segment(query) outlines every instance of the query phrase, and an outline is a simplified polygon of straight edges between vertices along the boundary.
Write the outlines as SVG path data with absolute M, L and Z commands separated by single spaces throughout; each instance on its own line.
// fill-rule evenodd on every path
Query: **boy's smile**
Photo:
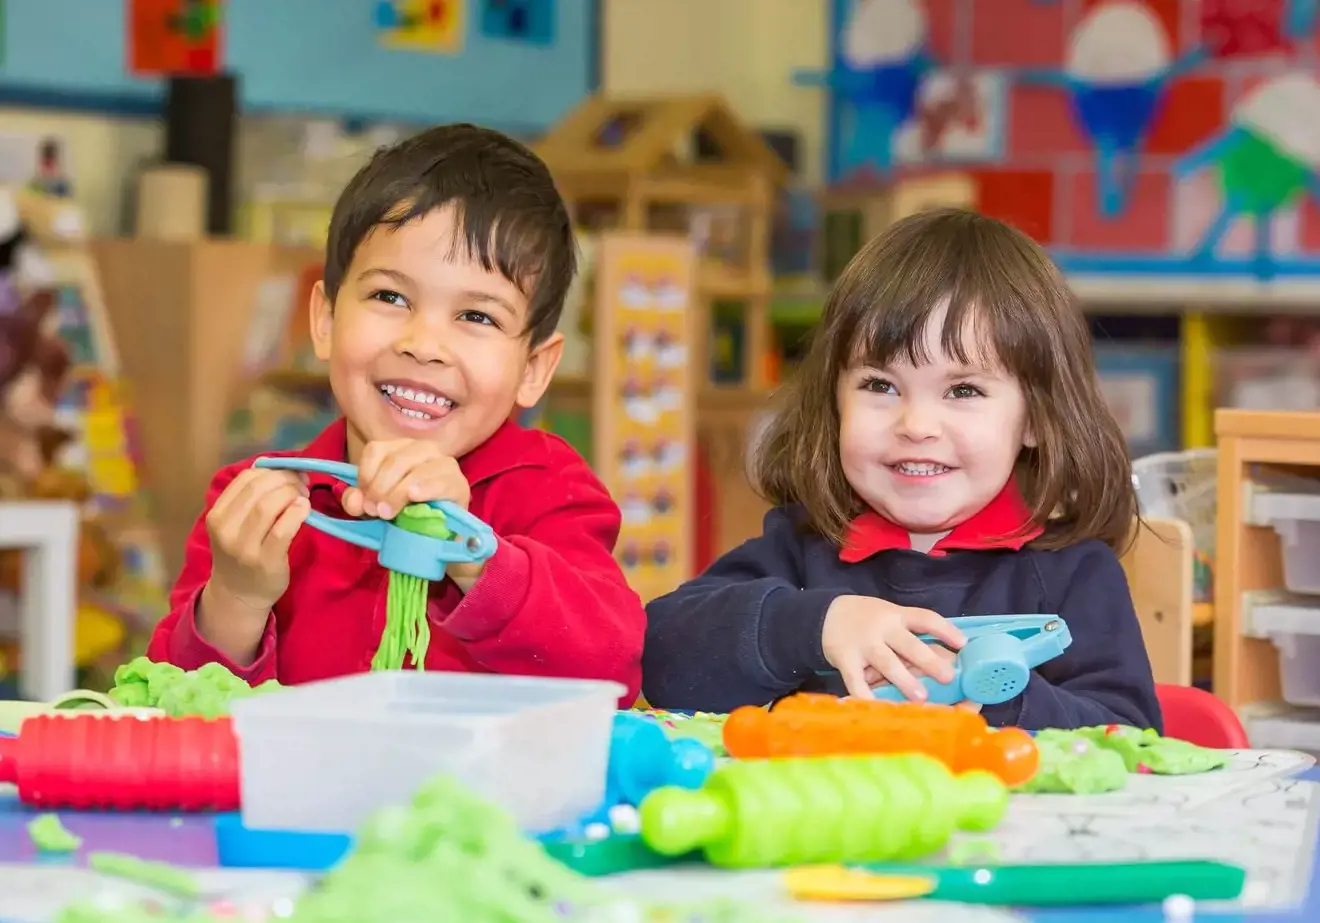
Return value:
M 312 331 L 318 357 L 328 362 L 333 393 L 348 422 L 349 460 L 355 462 L 363 444 L 379 440 L 413 438 L 437 442 L 445 453 L 458 459 L 487 439 L 519 407 L 533 406 L 542 395 L 559 360 L 561 339 L 557 334 L 533 347 L 526 332 L 530 311 L 528 294 L 498 272 L 487 270 L 469 253 L 458 210 L 450 204 L 396 228 L 384 225 L 373 228 L 356 250 L 333 304 L 319 284 L 311 301 Z

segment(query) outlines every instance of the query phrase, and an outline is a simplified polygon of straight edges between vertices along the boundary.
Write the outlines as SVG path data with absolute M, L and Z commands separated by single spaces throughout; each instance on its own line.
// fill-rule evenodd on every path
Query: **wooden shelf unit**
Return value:
M 1236 709 L 1278 702 L 1281 693 L 1278 649 L 1269 639 L 1245 635 L 1246 594 L 1283 588 L 1281 541 L 1272 526 L 1253 524 L 1248 505 L 1250 466 L 1269 465 L 1320 478 L 1320 412 L 1286 412 L 1221 409 L 1215 412 L 1215 431 L 1218 438 L 1217 539 L 1215 573 L 1213 689 L 1216 695 Z

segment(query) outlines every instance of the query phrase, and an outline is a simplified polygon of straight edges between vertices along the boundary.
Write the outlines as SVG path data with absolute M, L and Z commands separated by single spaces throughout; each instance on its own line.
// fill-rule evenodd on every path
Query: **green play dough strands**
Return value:
M 40 853 L 46 854 L 75 853 L 82 844 L 82 839 L 65 828 L 56 814 L 42 814 L 27 824 L 29 838 Z
M 388 578 L 385 626 L 379 647 L 371 662 L 372 670 L 401 670 L 410 657 L 415 669 L 423 669 L 430 639 L 430 628 L 426 613 L 430 582 L 412 575 L 390 570 Z M 407 531 L 445 540 L 453 538 L 454 534 L 447 524 L 444 512 L 427 504 L 413 504 L 405 507 L 392 522 Z
M 186 671 L 172 664 L 154 662 L 145 657 L 138 657 L 119 667 L 114 674 L 114 683 L 108 695 L 117 704 L 125 707 L 158 708 L 171 717 L 193 717 L 214 718 L 229 714 L 230 703 L 236 698 L 281 688 L 274 679 L 253 688 L 218 663 L 207 664 L 194 671 Z
M 653 791 L 640 806 L 640 833 L 645 844 L 662 855 L 680 855 L 700 849 L 711 864 L 733 869 L 849 862 L 905 861 L 921 858 L 941 849 L 955 830 L 986 831 L 997 825 L 1007 807 L 1008 791 L 997 777 L 979 770 L 954 777 L 942 763 L 923 754 L 732 762 L 719 767 L 697 792 L 671 786 Z

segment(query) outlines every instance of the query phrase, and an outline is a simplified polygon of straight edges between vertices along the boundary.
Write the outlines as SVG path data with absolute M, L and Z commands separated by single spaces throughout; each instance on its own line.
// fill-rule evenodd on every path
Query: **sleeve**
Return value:
M 721 557 L 700 576 L 648 605 L 648 630 L 643 660 L 644 696 L 655 707 L 724 713 L 743 705 L 762 705 L 800 688 L 815 672 L 831 669 L 821 649 L 823 623 L 830 604 L 847 589 L 803 589 L 801 536 L 790 510 L 778 507 L 765 515 L 763 534 Z
M 1113 550 L 1095 541 L 1073 568 L 1055 611 L 1067 623 L 1073 641 L 1063 655 L 1042 665 L 1034 672 L 1022 696 L 1002 705 L 985 707 L 983 715 L 994 726 L 1017 725 L 1029 730 L 1052 728 L 1068 729 L 1111 724 L 1120 724 L 1162 731 L 1162 720 L 1149 659 L 1124 572 Z
M 207 491 L 204 508 L 186 540 L 184 564 L 170 595 L 171 610 L 157 625 L 148 643 L 147 656 L 153 661 L 171 663 L 185 670 L 193 670 L 212 662 L 218 663 L 252 686 L 276 678 L 276 635 L 274 614 L 269 618 L 255 659 L 247 667 L 237 664 L 207 641 L 199 632 L 196 619 L 200 596 L 210 577 L 212 562 L 205 517 L 220 494 L 245 466 L 241 464 L 223 469 L 216 475 Z
M 499 545 L 473 587 L 439 623 L 480 666 L 496 673 L 590 678 L 616 681 L 628 688 L 621 707 L 632 707 L 640 690 L 641 650 L 645 634 L 645 613 L 638 595 L 628 584 L 613 554 L 621 523 L 620 510 L 589 468 L 576 457 L 564 469 L 554 471 L 553 489 L 547 489 L 545 468 L 518 469 L 506 475 L 507 502 L 521 509 L 512 526 L 496 527 Z

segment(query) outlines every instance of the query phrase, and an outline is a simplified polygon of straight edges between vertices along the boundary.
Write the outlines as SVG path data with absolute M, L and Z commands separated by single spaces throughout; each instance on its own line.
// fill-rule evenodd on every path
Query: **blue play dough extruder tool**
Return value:
M 448 501 L 437 501 L 426 504 L 444 513 L 446 527 L 456 536 L 449 540 L 412 532 L 384 519 L 338 519 L 313 511 L 307 516 L 306 523 L 328 535 L 376 552 L 381 566 L 389 570 L 436 582 L 444 579 L 447 564 L 481 562 L 490 558 L 496 550 L 497 540 L 491 527 L 460 507 Z M 358 468 L 350 464 L 303 457 L 260 457 L 254 463 L 254 467 L 324 474 L 355 487 L 358 482 Z
M 1066 623 L 1056 615 L 998 615 L 958 617 L 948 620 L 961 630 L 967 641 L 956 657 L 953 680 L 949 683 L 940 683 L 929 677 L 921 677 L 930 703 L 950 705 L 965 701 L 994 706 L 1019 696 L 1026 687 L 1033 669 L 1063 653 L 1072 640 Z M 902 692 L 888 684 L 872 688 L 876 699 L 899 702 L 906 700 Z M 931 635 L 919 635 L 922 641 L 938 643 Z

